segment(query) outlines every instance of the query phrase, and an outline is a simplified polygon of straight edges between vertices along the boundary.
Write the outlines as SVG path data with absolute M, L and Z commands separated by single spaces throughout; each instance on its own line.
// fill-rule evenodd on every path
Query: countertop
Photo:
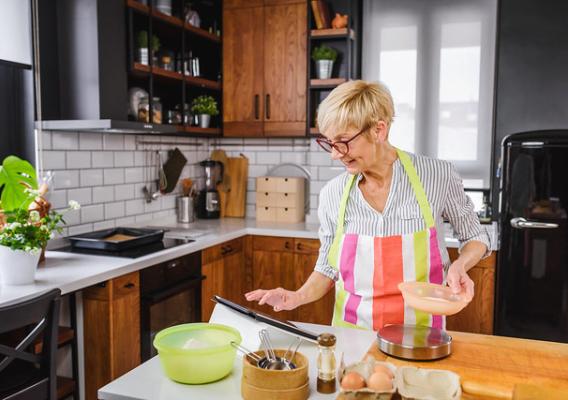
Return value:
M 425 368 L 452 370 L 460 375 L 464 398 L 512 399 L 515 386 L 528 383 L 560 391 L 568 390 L 568 344 L 457 332 L 448 332 L 452 337 L 452 354 L 445 359 L 425 362 L 411 362 L 390 358 L 377 349 L 375 332 L 302 323 L 296 323 L 301 327 L 316 333 L 330 332 L 337 336 L 336 356 L 338 363 L 343 353 L 346 364 L 362 360 L 367 353 L 378 359 L 390 362 L 396 365 L 413 365 Z M 185 385 L 173 382 L 164 375 L 159 357 L 155 357 L 100 389 L 98 395 L 101 400 L 117 400 L 150 399 L 156 400 L 193 399 L 240 399 L 240 382 L 242 371 L 242 359 L 237 356 L 231 375 L 217 382 L 203 385 Z M 317 345 L 304 341 L 299 351 L 309 358 L 310 399 L 334 399 L 338 394 L 324 395 L 316 392 L 316 373 Z M 256 322 L 244 326 L 241 320 L 245 318 L 235 315 L 220 322 L 236 327 L 244 338 L 255 336 Z M 274 341 L 275 347 L 286 348 L 293 341 L 293 337 L 281 334 Z M 248 348 L 259 349 L 249 343 Z
M 159 226 L 178 232 L 180 236 L 192 238 L 194 242 L 168 249 L 135 259 L 86 255 L 54 251 L 46 251 L 46 260 L 38 267 L 35 284 L 12 286 L 0 285 L 0 306 L 22 301 L 45 291 L 57 288 L 64 294 L 80 290 L 98 283 L 178 257 L 189 254 L 245 235 L 260 235 L 317 239 L 319 225 L 302 223 L 293 224 L 266 222 L 258 222 L 254 219 L 225 218 L 216 220 L 200 220 L 191 224 L 177 224 L 175 220 L 147 221 L 136 226 Z M 457 247 L 458 243 L 450 234 L 451 230 L 446 229 L 446 247 Z M 494 225 L 484 225 L 489 230 L 494 231 Z

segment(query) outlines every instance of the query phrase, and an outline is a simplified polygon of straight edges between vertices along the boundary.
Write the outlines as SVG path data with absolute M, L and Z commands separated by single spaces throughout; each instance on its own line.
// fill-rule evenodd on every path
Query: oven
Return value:
M 141 331 L 141 358 L 143 362 L 158 354 L 152 344 L 156 334 L 161 330 L 174 325 L 201 321 L 201 289 L 203 277 L 201 271 L 201 251 L 184 256 L 146 268 L 140 271 Z

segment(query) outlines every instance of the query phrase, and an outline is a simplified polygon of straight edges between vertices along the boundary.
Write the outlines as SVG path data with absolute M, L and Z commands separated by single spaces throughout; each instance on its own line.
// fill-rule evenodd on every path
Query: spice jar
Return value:
M 149 120 L 150 111 L 149 104 L 149 98 L 146 96 L 142 97 L 141 96 L 138 106 L 138 111 L 137 109 L 138 118 L 137 116 L 138 121 L 147 123 L 151 122 Z
M 319 335 L 317 339 L 318 343 L 318 350 L 317 367 L 318 371 L 317 384 L 317 391 L 326 394 L 334 393 L 336 390 L 336 376 L 335 372 L 336 366 L 335 351 L 336 337 L 332 334 L 324 333 Z
M 152 122 L 156 124 L 161 124 L 162 122 L 162 105 L 160 101 L 160 98 L 156 97 L 154 97 L 152 101 Z

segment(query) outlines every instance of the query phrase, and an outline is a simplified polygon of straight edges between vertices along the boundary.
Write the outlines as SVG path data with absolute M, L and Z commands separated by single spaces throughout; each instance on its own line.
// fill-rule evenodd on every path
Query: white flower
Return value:
M 80 205 L 77 201 L 73 200 L 70 200 L 68 204 L 70 209 L 74 210 L 78 210 L 80 209 Z
M 40 213 L 38 211 L 34 210 L 32 211 L 30 211 L 29 215 L 31 223 L 32 222 L 38 222 L 40 219 Z
M 15 229 L 21 227 L 22 225 L 21 223 L 17 222 L 13 222 L 8 226 L 12 229 Z
M 26 192 L 36 197 L 40 196 L 39 191 L 39 189 L 36 189 L 26 188 L 25 191 Z

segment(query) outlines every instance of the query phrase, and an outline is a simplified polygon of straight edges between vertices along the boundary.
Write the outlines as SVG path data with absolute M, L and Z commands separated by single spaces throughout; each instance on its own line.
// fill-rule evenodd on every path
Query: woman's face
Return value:
M 335 143 L 348 141 L 348 152 L 345 154 L 337 150 L 336 146 L 332 149 L 331 156 L 333 160 L 339 160 L 343 163 L 350 174 L 355 174 L 369 170 L 372 166 L 377 164 L 378 158 L 378 145 L 386 140 L 386 125 L 381 120 L 377 126 L 359 131 L 352 129 L 347 130 L 347 132 L 339 134 L 335 137 L 330 139 Z

